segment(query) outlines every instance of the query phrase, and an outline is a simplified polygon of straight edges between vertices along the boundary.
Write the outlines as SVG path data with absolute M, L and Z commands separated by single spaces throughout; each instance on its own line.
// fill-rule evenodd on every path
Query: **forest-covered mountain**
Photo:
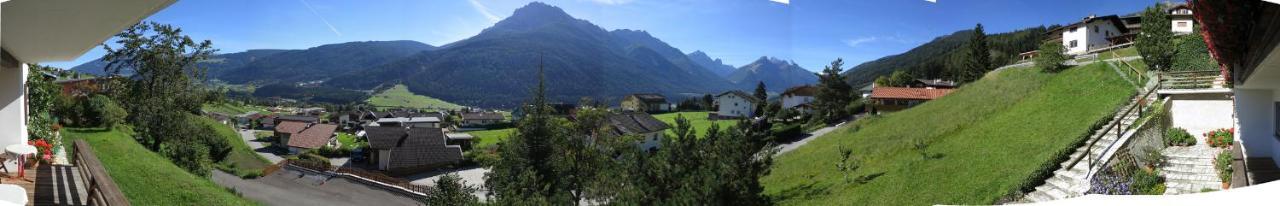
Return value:
M 699 50 L 688 54 L 688 58 L 697 64 L 705 69 L 722 77 L 726 77 L 733 73 L 737 69 L 730 65 L 724 64 L 722 60 L 717 58 L 715 59 L 712 58 L 705 53 Z
M 624 30 L 607 31 L 587 21 L 574 18 L 557 7 L 535 2 L 515 10 L 513 15 L 482 31 L 476 36 L 367 70 L 351 72 L 326 82 L 326 86 L 354 89 L 369 89 L 393 83 L 404 83 L 413 92 L 461 104 L 485 107 L 512 107 L 529 98 L 531 90 L 536 86 L 540 64 L 545 76 L 549 97 L 556 101 L 575 102 L 581 97 L 591 97 L 608 102 L 630 93 L 653 92 L 670 94 L 687 92 L 700 93 L 718 92 L 733 88 L 730 82 L 694 63 L 678 50 L 642 31 Z
M 738 85 L 738 88 L 748 91 L 754 89 L 760 81 L 765 84 L 768 91 L 780 92 L 794 86 L 809 85 L 816 84 L 818 78 L 814 73 L 804 69 L 793 62 L 771 57 L 762 57 L 751 63 L 743 66 L 726 77 L 730 81 Z
M 242 67 L 255 60 L 289 50 L 269 49 L 258 49 L 256 50 L 249 50 L 242 52 L 212 55 L 209 59 L 199 62 L 199 66 L 206 68 L 208 77 L 216 77 L 235 69 Z M 100 76 L 105 74 L 104 67 L 109 63 L 99 59 L 69 68 L 73 71 Z M 127 70 L 120 72 L 124 75 L 131 75 L 132 71 Z
M 858 87 L 869 84 L 878 76 L 887 75 L 896 70 L 904 70 L 920 78 L 939 78 L 950 79 L 948 72 L 961 65 L 961 61 L 966 55 L 962 47 L 966 45 L 973 34 L 973 30 L 962 30 L 949 35 L 938 37 L 929 42 L 903 53 L 884 57 L 855 66 L 844 73 L 848 82 L 853 85 Z M 1003 33 L 987 35 L 993 67 L 997 67 L 1017 62 L 1019 53 L 1038 49 L 1039 43 L 1043 40 L 1048 29 L 1042 26 Z
M 401 40 L 403 41 L 376 41 L 354 42 L 324 45 L 303 50 L 293 50 L 285 51 L 263 57 L 230 71 L 213 77 L 232 83 L 255 83 L 260 84 L 300 82 L 322 80 L 327 80 L 332 77 L 349 72 L 371 68 L 380 65 L 423 51 L 434 49 L 433 46 L 414 41 Z

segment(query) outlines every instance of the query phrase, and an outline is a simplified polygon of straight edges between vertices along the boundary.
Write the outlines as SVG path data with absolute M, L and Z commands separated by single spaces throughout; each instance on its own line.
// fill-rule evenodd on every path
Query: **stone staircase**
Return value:
M 1067 161 L 1060 163 L 1060 167 L 1043 185 L 1036 187 L 1034 191 L 1025 195 L 1021 201 L 1030 203 L 1056 200 L 1074 197 L 1083 195 L 1090 187 L 1090 182 L 1088 177 L 1090 161 L 1104 155 L 1112 144 L 1120 139 L 1115 130 L 1106 130 L 1106 125 L 1094 131 L 1092 136 L 1087 140 L 1084 145 L 1076 149 L 1070 156 Z M 1121 116 L 1121 112 L 1128 107 L 1138 103 L 1138 96 L 1131 100 L 1129 104 L 1123 107 L 1113 115 L 1112 120 L 1107 125 L 1119 122 L 1118 126 L 1127 128 L 1139 118 L 1137 111 Z M 1072 161 L 1086 152 L 1091 153 L 1071 168 L 1066 168 Z M 1089 148 L 1089 142 L 1097 141 L 1093 148 Z
M 1215 155 L 1223 150 L 1206 146 L 1202 143 L 1198 143 L 1197 145 L 1184 147 L 1168 147 L 1160 152 L 1168 158 L 1165 165 L 1161 167 L 1161 173 L 1166 179 L 1166 187 L 1165 195 L 1170 195 L 1194 193 L 1198 193 L 1205 189 L 1221 190 L 1221 182 L 1218 176 L 1213 163 Z

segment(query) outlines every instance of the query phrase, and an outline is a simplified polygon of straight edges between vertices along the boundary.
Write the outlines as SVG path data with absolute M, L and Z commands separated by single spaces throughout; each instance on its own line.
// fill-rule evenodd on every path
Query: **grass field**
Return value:
M 202 110 L 209 112 L 220 113 L 230 115 L 236 115 L 243 114 L 249 112 L 256 112 L 265 114 L 269 112 L 260 106 L 246 105 L 238 105 L 234 103 L 218 103 L 216 104 L 207 104 L 203 105 Z
M 733 120 L 720 120 L 712 121 L 707 119 L 709 112 L 676 112 L 672 113 L 654 115 L 654 117 L 674 127 L 675 127 L 675 120 L 678 114 L 679 115 L 690 121 L 691 126 L 697 136 L 701 137 L 705 136 L 705 132 L 713 123 L 719 125 L 720 129 L 723 130 L 731 126 L 735 125 L 737 121 Z M 673 130 L 668 130 L 667 135 L 674 135 Z
M 1131 47 L 1115 50 L 1108 52 L 1106 52 L 1101 55 L 1100 56 L 1105 59 L 1117 58 L 1124 57 L 1135 56 L 1139 56 L 1139 54 L 1135 47 L 1131 46 Z
M 370 97 L 366 102 L 376 107 L 400 107 L 411 108 L 434 109 L 442 109 L 450 110 L 462 108 L 462 106 L 425 96 L 415 94 L 409 91 L 405 85 L 396 85 L 395 86 Z
M 193 175 L 174 165 L 168 159 L 146 149 L 123 132 L 115 130 L 68 128 L 62 131 L 64 144 L 69 147 L 74 140 L 83 139 L 89 143 L 109 174 L 133 205 L 257 205 L 257 203 L 244 199 L 203 177 Z
M 1087 135 L 1095 123 L 1104 120 L 1128 99 L 1134 89 L 1101 63 L 1071 68 L 1059 74 L 1044 73 L 1035 68 L 1006 70 L 988 75 L 978 82 L 967 85 L 946 97 L 925 103 L 914 108 L 876 118 L 867 118 L 845 126 L 798 149 L 777 158 L 771 174 L 761 180 L 766 188 L 766 193 L 784 205 L 826 205 L 832 203 L 850 203 L 876 205 L 990 204 L 1028 184 L 1034 184 L 1036 174 L 1043 167 L 1055 165 L 1060 153 L 1070 150 Z M 860 168 L 851 174 L 873 178 L 863 184 L 847 182 L 836 168 L 841 147 L 852 149 L 855 156 L 861 160 Z M 918 141 L 925 144 L 924 155 L 914 147 Z
M 504 140 L 515 131 L 515 128 L 506 128 L 500 129 L 485 130 L 465 132 L 475 137 L 476 140 L 473 144 L 475 148 L 481 148 L 486 146 L 495 144 Z
M 339 132 L 336 136 L 338 141 L 341 145 L 342 148 L 345 148 L 354 149 L 358 147 L 362 144 L 367 144 L 365 143 L 357 143 L 356 136 L 352 134 L 343 132 Z
M 224 160 L 218 163 L 218 168 L 226 172 L 239 176 L 249 178 L 260 176 L 262 169 L 271 164 L 270 162 L 253 151 L 242 139 L 239 134 L 233 128 L 206 117 L 196 117 L 201 123 L 214 129 L 219 136 L 224 138 L 232 146 L 232 150 Z

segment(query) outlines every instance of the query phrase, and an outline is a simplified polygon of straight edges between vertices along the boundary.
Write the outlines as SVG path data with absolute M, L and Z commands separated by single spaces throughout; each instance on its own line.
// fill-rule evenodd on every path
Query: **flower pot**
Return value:
M 41 162 L 35 159 L 29 159 L 24 161 L 25 165 L 24 165 L 26 169 L 33 169 L 39 166 L 40 163 Z
M 1230 185 L 1230 183 L 1228 182 L 1223 182 L 1222 185 L 1222 189 L 1224 190 L 1229 189 Z

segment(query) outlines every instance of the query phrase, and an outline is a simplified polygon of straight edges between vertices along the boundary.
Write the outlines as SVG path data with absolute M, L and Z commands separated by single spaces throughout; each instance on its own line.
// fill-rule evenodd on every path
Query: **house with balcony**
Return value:
M 1051 41 L 1060 41 L 1066 50 L 1065 54 L 1074 55 L 1085 54 L 1091 51 L 1113 46 L 1114 45 L 1109 38 L 1120 36 L 1129 32 L 1125 24 L 1118 15 L 1098 16 L 1090 15 L 1077 22 L 1048 31 Z
M 29 64 L 57 61 L 70 61 L 76 59 L 117 33 L 172 4 L 174 0 L 85 1 L 0 0 L 0 49 L 0 146 L 24 144 L 28 141 L 26 76 L 30 73 Z M 127 205 L 128 201 L 89 149 L 76 149 L 69 165 L 62 165 L 58 168 L 67 168 L 80 174 L 59 173 L 36 177 L 36 181 L 66 178 L 72 180 L 55 184 L 36 184 L 15 188 L 11 181 L 5 181 L 0 187 L 4 193 L 20 193 L 0 200 L 8 204 L 62 205 L 71 204 L 102 205 Z M 86 144 L 79 141 L 67 147 L 88 148 Z M 57 188 L 34 188 L 38 185 L 43 185 Z M 81 184 L 93 181 L 97 184 Z M 13 165 L 6 168 L 18 168 Z

